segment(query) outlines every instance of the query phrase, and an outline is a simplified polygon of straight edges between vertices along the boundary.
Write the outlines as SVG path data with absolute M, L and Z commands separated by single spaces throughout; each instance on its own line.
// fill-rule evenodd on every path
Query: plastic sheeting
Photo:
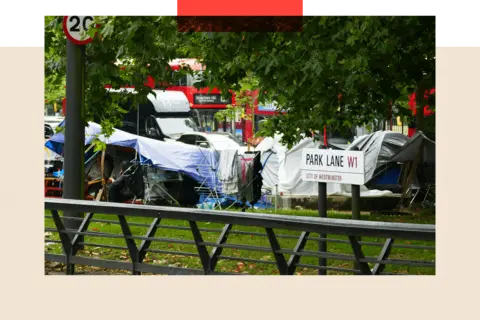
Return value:
M 391 161 L 392 156 L 398 152 L 408 141 L 410 139 L 406 136 L 400 133 L 389 131 L 379 131 L 357 138 L 346 150 L 350 150 L 354 147 L 358 147 L 360 151 L 364 151 L 365 157 L 365 181 L 368 182 L 374 177 L 375 171 L 378 168 L 385 165 Z
M 264 187 L 273 189 L 278 183 L 278 192 L 285 196 L 298 197 L 318 196 L 318 183 L 309 181 L 303 181 L 301 177 L 301 170 L 300 166 L 303 148 L 319 148 L 323 143 L 319 141 L 314 141 L 310 138 L 303 139 L 289 150 L 285 146 L 280 143 L 280 136 L 273 138 L 266 138 L 256 149 L 262 151 L 262 163 L 264 166 L 262 173 L 262 177 L 264 182 Z M 366 173 L 366 180 L 371 179 L 377 166 L 387 163 L 389 158 L 404 145 L 408 138 L 400 134 L 392 132 L 377 132 L 373 134 L 361 137 L 354 141 L 349 147 L 356 146 L 365 151 Z M 327 183 L 327 194 L 332 195 L 351 196 L 351 186 L 335 183 Z M 361 197 L 375 197 L 388 196 L 392 195 L 392 191 L 370 190 L 364 186 L 360 186 Z
M 211 188 L 218 186 L 218 181 L 215 175 L 211 174 L 213 168 L 217 167 L 218 156 L 212 150 L 200 150 L 200 148 L 178 142 L 165 142 L 135 135 L 119 130 L 115 129 L 113 133 L 109 138 L 105 138 L 101 133 L 101 126 L 96 123 L 90 122 L 88 127 L 85 128 L 85 145 L 91 144 L 94 139 L 98 136 L 99 140 L 109 145 L 131 148 L 136 150 L 140 155 L 143 163 L 150 164 L 164 170 L 184 173 L 197 181 Z M 53 136 L 46 142 L 45 146 L 51 150 L 58 154 L 63 154 L 63 146 L 65 138 L 63 133 L 58 133 Z
M 421 132 L 418 132 L 403 146 L 404 147 L 392 156 L 391 161 L 400 162 L 413 161 L 422 145 L 426 142 L 434 147 L 435 143 L 427 137 Z
M 274 190 L 279 183 L 279 179 L 278 172 L 280 158 L 283 158 L 288 149 L 283 145 L 280 142 L 282 135 L 276 135 L 273 137 L 268 137 L 264 138 L 260 144 L 254 150 L 261 152 L 262 175 L 263 183 L 263 187 L 267 189 Z
M 229 195 L 238 193 L 239 189 L 240 181 L 240 166 L 239 161 L 238 150 L 230 149 L 219 151 L 220 155 L 219 162 L 219 176 L 218 174 L 219 179 L 222 184 L 222 189 L 223 193 Z
M 279 164 L 279 160 L 278 156 L 275 152 L 271 151 L 264 151 L 261 156 L 261 162 L 263 167 L 262 172 L 263 183 L 263 187 L 267 189 L 275 190 L 276 185 L 278 185 L 279 181 L 278 172 Z
M 56 153 L 47 147 L 45 145 L 44 150 L 44 158 L 45 162 L 53 161 L 57 160 L 61 160 L 61 156 Z M 45 140 L 45 143 L 49 142 L 47 141 L 49 140 Z

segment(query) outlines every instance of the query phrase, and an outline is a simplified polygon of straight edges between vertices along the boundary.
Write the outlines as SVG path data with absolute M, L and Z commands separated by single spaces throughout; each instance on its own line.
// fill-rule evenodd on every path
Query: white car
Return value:
M 247 147 L 242 145 L 231 133 L 215 132 L 210 133 L 196 132 L 192 133 L 186 133 L 181 135 L 176 141 L 191 145 L 195 145 L 204 148 L 211 148 L 218 151 L 234 149 L 234 150 L 238 150 L 241 155 L 247 151 Z
M 50 126 L 53 130 L 64 121 L 65 118 L 61 116 L 44 116 L 44 122 L 45 124 Z
M 63 120 L 64 122 L 64 117 L 60 116 L 44 116 L 44 120 L 45 138 L 47 139 L 54 135 L 56 127 L 62 123 Z

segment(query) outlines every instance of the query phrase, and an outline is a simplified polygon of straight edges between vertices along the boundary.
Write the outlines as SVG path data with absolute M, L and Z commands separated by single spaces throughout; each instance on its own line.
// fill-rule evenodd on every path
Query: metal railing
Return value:
M 376 275 L 387 274 L 435 274 L 435 225 L 365 221 L 285 215 L 202 210 L 197 209 L 125 204 L 59 199 L 45 199 L 46 245 L 45 260 L 66 265 L 66 274 L 75 274 L 75 264 L 99 268 L 128 271 L 135 275 L 143 273 L 177 275 L 184 274 L 203 275 L 256 273 L 245 266 L 254 266 L 264 273 L 286 275 L 315 273 Z M 95 257 L 83 254 L 97 249 L 124 252 L 103 259 L 97 251 Z M 58 212 L 86 212 L 84 218 L 64 216 Z M 67 229 L 64 222 L 76 220 L 79 229 Z M 327 241 L 327 252 L 319 252 L 319 241 Z M 227 270 L 225 260 L 236 270 Z M 56 244 L 58 250 L 63 252 L 52 252 Z M 318 234 L 326 234 L 327 238 L 320 238 Z M 405 250 L 415 253 L 406 255 Z M 172 262 L 171 257 L 175 257 L 177 262 Z M 221 228 L 212 228 L 215 224 Z M 54 233 L 58 239 L 52 238 Z

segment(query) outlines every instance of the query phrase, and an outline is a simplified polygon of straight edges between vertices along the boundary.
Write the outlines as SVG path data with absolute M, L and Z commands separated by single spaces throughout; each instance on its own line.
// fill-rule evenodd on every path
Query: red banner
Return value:
M 177 15 L 180 16 L 303 16 L 303 0 L 292 0 L 281 2 L 277 0 L 233 0 L 229 1 L 221 0 L 205 0 L 201 1 L 195 0 L 177 0 Z

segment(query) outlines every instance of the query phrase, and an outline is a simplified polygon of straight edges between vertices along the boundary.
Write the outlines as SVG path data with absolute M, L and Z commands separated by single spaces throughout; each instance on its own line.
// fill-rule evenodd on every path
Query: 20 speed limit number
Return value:
M 63 28 L 64 32 L 69 40 L 78 45 L 85 45 L 89 43 L 93 40 L 86 32 L 94 20 L 94 16 L 65 16 L 63 22 Z

